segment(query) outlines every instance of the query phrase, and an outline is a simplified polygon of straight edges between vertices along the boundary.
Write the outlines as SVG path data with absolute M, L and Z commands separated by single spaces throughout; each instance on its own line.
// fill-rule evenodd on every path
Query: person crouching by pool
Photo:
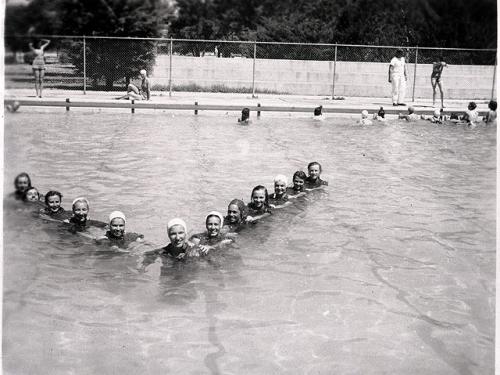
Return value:
M 143 69 L 139 72 L 142 79 L 141 84 L 139 88 L 133 84 L 129 84 L 127 88 L 127 94 L 115 99 L 123 99 L 146 100 L 150 100 L 151 92 L 150 84 L 150 80 L 147 76 L 147 71 Z
M 308 189 L 320 188 L 320 187 L 329 185 L 328 184 L 328 182 L 321 179 L 320 176 L 322 172 L 322 168 L 319 162 L 312 162 L 308 164 L 308 172 L 309 176 L 306 178 L 305 183 L 305 188 Z
M 238 123 L 246 124 L 250 124 L 250 122 L 251 122 L 249 118 L 250 114 L 250 112 L 249 108 L 245 108 L 247 107 L 243 108 L 241 114 L 241 118 L 238 119 Z
M 25 198 L 26 192 L 32 187 L 31 182 L 31 180 L 28 174 L 24 172 L 23 172 L 19 174 L 15 177 L 14 184 L 15 190 L 12 194 L 12 196 L 17 200 L 24 200 Z
M 274 193 L 269 196 L 269 204 L 271 208 L 281 208 L 292 203 L 288 201 L 288 196 L 286 192 L 287 188 L 287 180 L 286 176 L 282 175 L 277 175 L 274 179 Z
M 209 251 L 220 247 L 233 241 L 224 235 L 222 230 L 224 219 L 222 214 L 216 211 L 211 211 L 206 217 L 205 226 L 206 224 L 206 232 L 198 234 L 192 236 L 189 241 L 200 249 L 201 254 L 207 254 Z
M 411 122 L 415 121 L 419 119 L 418 115 L 414 113 L 414 108 L 410 106 L 409 108 L 408 106 L 408 114 L 402 114 L 400 113 L 398 117 L 400 119 L 404 119 L 407 121 Z
M 110 246 L 115 246 L 119 248 L 125 249 L 133 243 L 138 242 L 142 242 L 144 238 L 143 234 L 139 234 L 131 232 L 125 232 L 126 218 L 124 214 L 120 211 L 113 211 L 109 216 L 109 228 L 103 237 L 99 238 L 96 240 L 98 244 L 109 243 Z
M 224 219 L 223 223 L 223 227 L 229 232 L 236 233 L 245 227 L 246 223 L 247 215 L 247 208 L 242 200 L 238 199 L 233 199 L 229 204 L 227 210 L 227 215 Z
M 286 191 L 289 198 L 296 198 L 298 197 L 306 194 L 305 189 L 305 182 L 307 178 L 307 176 L 304 172 L 300 170 L 295 172 L 292 179 L 293 183 L 293 187 L 288 187 Z
M 369 114 L 367 110 L 363 110 L 361 113 L 361 117 L 360 124 L 363 125 L 368 125 L 368 126 L 373 124 L 371 120 L 368 118 Z
M 69 220 L 65 220 L 62 222 L 70 224 L 69 230 L 73 233 L 85 231 L 89 226 L 95 227 L 101 229 L 106 229 L 107 224 L 103 222 L 95 220 L 91 220 L 88 218 L 89 208 L 90 207 L 89 202 L 86 198 L 82 197 L 77 197 L 72 203 L 72 211 L 73 215 Z
M 45 194 L 45 208 L 41 209 L 40 212 L 41 217 L 43 218 L 60 221 L 67 220 L 71 217 L 71 213 L 65 210 L 61 207 L 62 201 L 62 194 L 58 191 L 50 191 Z
M 253 222 L 271 214 L 269 203 L 269 197 L 267 189 L 261 185 L 257 185 L 252 191 L 251 198 L 251 202 L 247 204 L 247 208 L 248 212 L 247 221 L 249 222 Z

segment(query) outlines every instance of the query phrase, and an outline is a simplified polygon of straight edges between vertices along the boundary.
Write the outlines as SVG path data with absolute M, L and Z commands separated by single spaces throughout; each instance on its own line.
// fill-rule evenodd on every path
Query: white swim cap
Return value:
M 178 225 L 182 226 L 185 232 L 187 232 L 187 226 L 185 222 L 182 219 L 178 218 L 174 218 L 167 223 L 167 232 L 169 232 L 172 227 Z
M 223 216 L 220 212 L 216 211 L 212 211 L 208 213 L 206 217 L 206 221 L 207 221 L 209 217 L 213 216 L 217 216 L 220 220 L 221 225 L 222 225 L 224 221 Z
M 126 222 L 126 218 L 124 214 L 120 211 L 113 211 L 109 216 L 109 222 L 111 223 L 113 219 L 118 218 L 124 219 L 123 220 L 125 224 Z
M 366 110 L 364 110 L 361 112 L 362 118 L 367 118 L 368 116 L 368 111 Z
M 438 117 L 442 114 L 441 113 L 439 109 L 435 109 L 433 113 L 434 115 L 434 117 Z
M 141 69 L 143 70 L 140 70 L 140 74 L 143 75 L 147 75 L 147 71 L 145 69 Z
M 275 176 L 274 180 L 275 184 L 277 182 L 284 182 L 286 186 L 288 184 L 287 179 L 288 178 L 284 175 L 280 174 L 280 175 Z
M 81 201 L 86 203 L 88 208 L 90 208 L 90 205 L 88 200 L 84 197 L 79 197 L 75 199 L 74 199 L 72 203 L 72 208 L 77 202 Z

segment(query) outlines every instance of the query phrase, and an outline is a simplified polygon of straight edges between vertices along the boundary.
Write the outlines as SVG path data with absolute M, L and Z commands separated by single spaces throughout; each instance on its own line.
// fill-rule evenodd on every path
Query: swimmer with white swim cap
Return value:
M 107 225 L 103 222 L 89 219 L 88 215 L 90 208 L 89 201 L 83 197 L 79 197 L 74 199 L 72 203 L 72 208 L 73 216 L 68 220 L 63 221 L 70 224 L 69 230 L 73 233 L 80 232 L 84 232 L 89 227 L 93 227 L 98 228 L 104 230 Z
M 150 100 L 151 94 L 151 85 L 150 80 L 147 76 L 147 72 L 144 68 L 139 72 L 142 79 L 141 81 L 140 88 L 130 83 L 127 88 L 127 93 L 120 97 L 115 99 L 123 99 L 146 100 Z
M 363 110 L 361 113 L 361 120 L 358 122 L 362 125 L 372 125 L 372 121 L 369 119 L 368 118 L 369 114 L 367 110 Z
M 125 232 L 126 218 L 123 212 L 119 211 L 113 211 L 109 216 L 109 228 L 104 237 L 98 239 L 97 241 L 99 244 L 104 243 L 108 243 L 112 246 L 115 246 L 119 248 L 125 249 L 131 244 L 135 242 L 142 242 L 144 235 L 130 232 Z
M 269 204 L 271 208 L 281 208 L 287 205 L 292 203 L 288 201 L 288 196 L 286 191 L 287 189 L 287 180 L 286 176 L 282 175 L 277 175 L 274 179 L 274 193 L 269 196 Z

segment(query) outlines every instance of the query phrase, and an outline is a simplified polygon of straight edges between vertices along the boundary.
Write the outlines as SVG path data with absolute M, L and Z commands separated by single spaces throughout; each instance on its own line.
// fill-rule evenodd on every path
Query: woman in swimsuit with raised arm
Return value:
M 44 51 L 46 47 L 50 44 L 50 40 L 46 39 L 42 39 L 39 43 L 39 48 L 34 48 L 32 43 L 29 43 L 30 50 L 35 54 L 35 57 L 32 64 L 32 67 L 35 79 L 35 84 L 36 96 L 42 98 L 43 83 L 45 68 Z
M 431 76 L 431 83 L 433 90 L 433 106 L 435 106 L 436 94 L 436 86 L 438 86 L 440 91 L 441 99 L 441 108 L 444 108 L 443 92 L 442 85 L 441 76 L 443 69 L 447 65 L 444 61 L 443 57 L 440 57 L 438 62 L 433 62 L 433 70 Z

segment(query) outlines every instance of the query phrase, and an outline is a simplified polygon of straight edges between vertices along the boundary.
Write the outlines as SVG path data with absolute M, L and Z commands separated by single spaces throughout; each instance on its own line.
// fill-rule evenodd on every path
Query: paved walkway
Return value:
M 171 98 L 167 92 L 152 92 L 151 103 L 190 104 L 197 102 L 201 105 L 232 105 L 244 107 L 257 105 L 259 102 L 262 106 L 299 107 L 315 107 L 321 105 L 325 108 L 337 109 L 361 110 L 366 109 L 371 113 L 383 106 L 385 110 L 396 110 L 400 112 L 406 112 L 406 107 L 393 107 L 390 98 L 358 97 L 347 97 L 343 100 L 333 100 L 329 97 L 325 96 L 274 95 L 270 94 L 258 94 L 256 98 L 252 98 L 252 94 L 197 92 L 173 92 Z M 44 89 L 44 97 L 40 101 L 69 98 L 73 101 L 100 100 L 109 102 L 124 93 L 117 92 L 89 91 L 84 95 L 82 91 L 66 90 Z M 5 89 L 5 99 L 15 98 L 19 99 L 36 100 L 33 89 Z M 417 113 L 432 112 L 432 99 L 416 99 L 414 103 L 407 101 L 407 105 L 413 105 Z M 464 112 L 467 108 L 468 100 L 445 100 L 445 111 Z M 476 101 L 479 112 L 486 111 L 488 100 Z

